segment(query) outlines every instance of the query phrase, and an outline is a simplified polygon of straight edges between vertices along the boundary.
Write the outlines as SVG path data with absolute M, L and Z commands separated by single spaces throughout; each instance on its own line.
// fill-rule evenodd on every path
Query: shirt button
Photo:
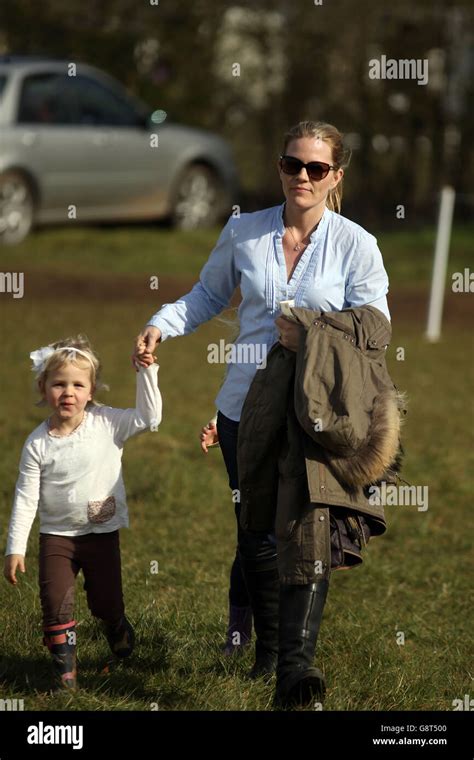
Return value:
M 324 515 L 320 515 L 319 517 L 319 521 L 324 521 L 325 519 Z

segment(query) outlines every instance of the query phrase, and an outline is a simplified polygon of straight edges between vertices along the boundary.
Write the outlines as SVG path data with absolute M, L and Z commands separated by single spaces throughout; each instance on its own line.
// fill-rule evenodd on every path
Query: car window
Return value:
M 60 73 L 49 73 L 26 76 L 22 85 L 19 106 L 18 123 L 35 123 L 59 125 L 100 126 L 115 126 L 119 127 L 138 126 L 139 116 L 130 104 L 103 85 L 89 77 L 81 75 L 71 76 Z
M 47 73 L 26 76 L 22 84 L 17 119 L 19 123 L 56 124 L 73 124 L 73 104 L 68 93 L 68 77 L 58 73 Z
M 138 125 L 139 117 L 137 113 L 127 101 L 123 100 L 117 95 L 99 82 L 85 76 L 78 76 L 71 78 L 71 85 L 74 92 L 77 111 L 76 115 L 77 123 L 87 125 L 125 127 Z

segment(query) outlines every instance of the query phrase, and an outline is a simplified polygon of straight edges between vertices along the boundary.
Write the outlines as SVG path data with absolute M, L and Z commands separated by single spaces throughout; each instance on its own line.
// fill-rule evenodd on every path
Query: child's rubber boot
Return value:
M 75 620 L 68 623 L 45 627 L 43 630 L 43 642 L 48 648 L 52 656 L 53 664 L 54 682 L 57 690 L 66 689 L 73 690 L 77 688 L 76 653 L 76 641 Z
M 135 641 L 135 636 L 134 629 L 124 614 L 116 623 L 109 623 L 102 620 L 103 629 L 111 650 L 117 658 L 122 659 L 130 656 L 133 652 Z
M 229 622 L 227 632 L 227 638 L 223 650 L 223 654 L 227 656 L 242 653 L 244 649 L 250 642 L 252 633 L 252 608 L 249 606 L 241 607 L 229 604 Z

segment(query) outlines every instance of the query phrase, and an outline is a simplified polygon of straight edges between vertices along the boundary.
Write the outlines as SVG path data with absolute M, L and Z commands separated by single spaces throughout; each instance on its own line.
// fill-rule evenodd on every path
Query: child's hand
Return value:
M 138 370 L 140 366 L 149 366 L 152 362 L 144 363 L 144 356 L 151 355 L 161 340 L 162 335 L 159 329 L 148 325 L 144 330 L 135 340 L 134 352 L 132 358 L 132 365 Z
M 148 367 L 156 361 L 156 357 L 152 353 L 148 352 L 144 352 L 144 353 L 140 355 L 140 360 L 143 364 L 141 365 Z M 138 373 L 140 365 L 137 360 L 135 356 L 132 356 L 132 363 Z
M 219 442 L 216 425 L 214 421 L 210 421 L 205 427 L 203 427 L 200 434 L 201 446 L 202 451 L 207 454 L 210 447 L 218 446 Z
M 4 562 L 4 575 L 7 581 L 14 585 L 18 584 L 17 583 L 16 573 L 17 567 L 22 573 L 26 572 L 24 556 L 19 554 L 12 554 L 6 556 Z

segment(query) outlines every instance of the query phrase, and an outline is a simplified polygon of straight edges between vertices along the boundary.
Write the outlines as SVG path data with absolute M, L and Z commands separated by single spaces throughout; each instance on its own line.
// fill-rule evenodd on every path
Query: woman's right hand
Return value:
M 25 559 L 23 555 L 17 554 L 10 554 L 5 557 L 4 564 L 4 575 L 7 581 L 13 585 L 17 584 L 16 572 L 18 568 L 22 573 L 26 573 L 25 563 Z
M 161 333 L 160 329 L 148 325 L 137 337 L 135 341 L 134 352 L 132 356 L 132 363 L 135 368 L 139 366 L 146 367 L 151 363 L 145 358 L 145 354 L 153 354 L 157 344 L 161 339 Z

